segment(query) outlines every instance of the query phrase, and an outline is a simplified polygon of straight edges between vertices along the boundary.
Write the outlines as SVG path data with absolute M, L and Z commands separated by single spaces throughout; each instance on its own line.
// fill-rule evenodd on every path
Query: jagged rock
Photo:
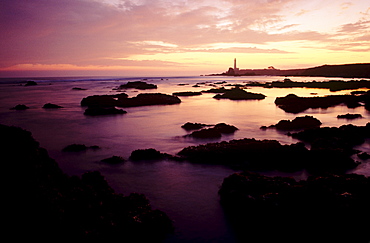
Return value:
M 93 116 L 109 115 L 122 114 L 126 114 L 127 112 L 121 109 L 117 109 L 114 107 L 106 107 L 92 106 L 94 107 L 90 107 L 85 110 L 84 115 Z
M 337 118 L 342 119 L 342 118 L 345 119 L 353 119 L 362 118 L 362 115 L 360 114 L 350 114 L 349 113 L 342 115 L 338 115 Z
M 50 109 L 58 108 L 62 108 L 64 107 L 54 104 L 50 103 L 46 103 L 43 107 L 44 108 L 52 108 Z
M 186 135 L 194 138 L 203 139 L 210 139 L 221 138 L 222 134 L 229 134 L 233 133 L 237 130 L 239 129 L 234 126 L 223 123 L 219 123 L 217 124 L 211 128 L 201 129 L 202 130 L 192 132 L 190 135 Z M 187 123 L 186 126 L 190 130 L 189 128 L 193 128 L 197 129 L 201 128 L 205 126 L 211 126 L 213 125 L 208 125 L 196 123 L 195 124 Z
M 19 104 L 14 107 L 10 109 L 12 110 L 24 110 L 29 109 L 29 107 L 23 104 Z
M 131 88 L 143 90 L 148 89 L 157 89 L 157 86 L 153 84 L 149 84 L 145 82 L 141 81 L 133 81 L 119 86 L 119 89 L 124 89 Z

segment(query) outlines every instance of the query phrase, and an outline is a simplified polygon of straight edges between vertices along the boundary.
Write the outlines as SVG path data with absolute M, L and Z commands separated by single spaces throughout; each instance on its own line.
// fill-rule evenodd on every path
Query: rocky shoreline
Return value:
M 45 149 L 39 147 L 38 142 L 33 139 L 31 133 L 20 128 L 0 125 L 1 139 L 1 153 L 3 157 L 3 166 L 6 185 L 3 197 L 5 204 L 2 210 L 5 238 L 9 237 L 13 240 L 37 240 L 41 242 L 59 240 L 93 241 L 102 240 L 100 241 L 120 240 L 130 242 L 136 241 L 147 242 L 161 242 L 166 235 L 173 232 L 173 223 L 164 212 L 152 209 L 148 200 L 144 195 L 135 193 L 125 196 L 115 193 L 98 171 L 87 172 L 80 177 L 76 176 L 68 176 L 62 172 L 57 163 L 50 157 Z

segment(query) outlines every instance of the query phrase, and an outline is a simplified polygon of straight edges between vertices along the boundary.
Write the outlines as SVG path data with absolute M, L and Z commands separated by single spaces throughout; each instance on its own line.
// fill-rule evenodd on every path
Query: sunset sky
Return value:
M 370 63 L 370 0 L 333 0 L 329 1 L 315 0 L 162 0 L 0 0 L 0 77 L 19 76 L 120 75 L 124 76 L 141 75 L 197 75 L 223 72 L 233 65 L 233 59 L 237 58 L 239 68 L 264 68 L 271 66 L 281 69 L 304 68 L 327 64 Z

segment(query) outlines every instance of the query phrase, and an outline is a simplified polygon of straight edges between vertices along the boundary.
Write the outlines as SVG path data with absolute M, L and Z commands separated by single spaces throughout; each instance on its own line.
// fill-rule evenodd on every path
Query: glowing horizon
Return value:
M 155 75 L 197 75 L 223 72 L 233 65 L 233 60 L 237 57 L 239 69 L 258 69 L 270 66 L 281 69 L 307 68 L 327 64 L 370 63 L 370 2 L 366 0 L 345 1 L 339 0 L 328 1 L 278 0 L 203 0 L 194 2 L 186 0 L 74 0 L 36 0 L 32 1 L 20 0 L 3 0 L 0 4 L 0 31 L 4 34 L 0 41 L 0 77 L 31 74 L 40 76 L 47 75 L 132 75 L 140 73 Z

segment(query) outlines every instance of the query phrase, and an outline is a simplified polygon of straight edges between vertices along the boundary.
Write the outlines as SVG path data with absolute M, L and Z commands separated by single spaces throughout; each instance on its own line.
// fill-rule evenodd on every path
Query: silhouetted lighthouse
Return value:
M 234 72 L 237 68 L 236 61 L 236 58 L 234 58 Z

